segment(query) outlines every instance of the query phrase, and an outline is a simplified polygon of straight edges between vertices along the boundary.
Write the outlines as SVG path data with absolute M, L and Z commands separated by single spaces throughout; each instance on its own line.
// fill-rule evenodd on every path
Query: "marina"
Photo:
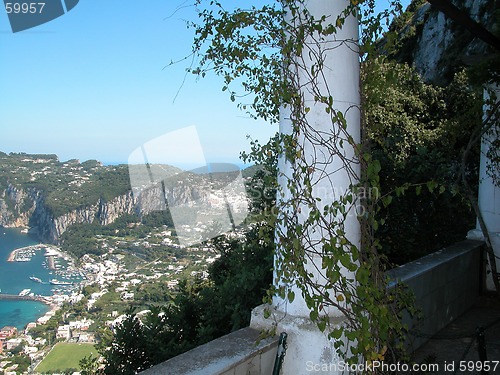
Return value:
M 1 239 L 0 244 L 0 261 L 2 269 L 0 276 L 0 322 L 5 325 L 11 325 L 23 330 L 25 325 L 38 319 L 48 311 L 53 309 L 72 293 L 80 286 L 80 282 L 86 279 L 84 271 L 77 267 L 71 257 L 52 245 L 37 243 L 37 239 L 16 229 L 6 228 L 0 228 Z
M 33 256 L 34 256 L 36 251 L 41 250 L 47 248 L 47 245 L 39 244 L 35 245 L 32 245 L 19 248 L 16 249 L 11 252 L 7 260 L 9 262 L 25 262 L 30 261 Z
M 32 245 L 15 249 L 10 254 L 7 260 L 9 262 L 29 262 L 35 254 L 35 252 L 41 250 L 45 250 L 44 256 L 46 257 L 47 261 L 48 268 L 52 270 L 56 270 L 61 268 L 61 265 L 56 262 L 56 258 L 62 258 L 68 260 L 69 258 L 63 254 L 62 254 L 60 250 L 49 245 L 43 244 L 38 244 L 36 245 Z
M 52 278 L 49 282 L 45 282 L 40 278 L 33 275 L 29 277 L 30 280 L 41 284 L 47 284 L 67 286 L 72 285 L 86 278 L 85 277 L 82 272 L 75 267 L 70 257 L 65 254 L 55 247 L 50 245 L 42 244 L 38 244 L 17 248 L 11 252 L 7 260 L 9 262 L 30 262 L 38 250 L 45 250 L 43 255 L 45 259 L 42 264 L 46 268 L 50 270 L 50 274 L 54 274 L 63 279 L 71 279 L 71 281 L 64 280 L 60 280 L 57 278 Z

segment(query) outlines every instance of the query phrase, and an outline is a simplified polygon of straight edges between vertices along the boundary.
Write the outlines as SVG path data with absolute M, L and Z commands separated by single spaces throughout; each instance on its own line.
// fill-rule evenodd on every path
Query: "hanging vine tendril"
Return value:
M 391 6 L 379 15 L 374 12 L 375 0 L 351 1 L 338 16 L 310 14 L 303 0 L 284 0 L 260 7 L 225 7 L 221 2 L 197 0 L 196 4 L 201 22 L 193 25 L 196 35 L 192 53 L 197 59 L 189 71 L 202 77 L 211 71 L 223 78 L 223 91 L 251 116 L 275 123 L 281 120 L 290 125 L 267 145 L 252 144 L 252 154 L 242 154 L 246 160 L 265 161 L 269 154 L 281 155 L 277 186 L 276 215 L 269 219 L 276 227 L 276 254 L 275 274 L 277 282 L 269 294 L 290 302 L 294 301 L 298 290 L 309 310 L 309 317 L 334 340 L 339 354 L 348 362 L 357 363 L 361 356 L 367 361 L 404 359 L 404 345 L 407 329 L 402 320 L 403 311 L 415 313 L 411 294 L 402 286 L 388 288 L 383 259 L 375 233 L 380 223 L 376 217 L 380 207 L 390 204 L 392 195 L 380 193 L 380 162 L 372 157 L 367 139 L 362 106 L 355 103 L 339 108 L 333 94 L 335 82 L 330 82 L 326 77 L 328 69 L 343 69 L 329 64 L 327 56 L 338 48 L 347 48 L 362 61 L 368 61 L 377 51 L 375 42 L 387 28 L 390 18 L 402 10 L 400 1 L 391 1 Z M 363 34 L 360 39 L 337 39 L 337 34 L 352 16 L 361 20 Z M 431 181 L 415 185 L 405 184 L 396 190 L 397 196 L 412 187 L 418 191 L 424 186 L 442 193 L 442 188 Z M 361 116 L 361 137 L 352 132 L 348 121 L 351 116 Z M 331 311 L 339 311 L 346 321 L 342 326 L 330 325 Z M 361 238 L 354 238 L 349 229 L 353 222 L 361 222 Z M 312 113 L 325 112 L 328 120 L 321 124 L 314 123 Z M 390 48 L 395 39 L 386 32 L 384 49 Z M 340 173 L 347 182 L 338 190 L 337 179 Z

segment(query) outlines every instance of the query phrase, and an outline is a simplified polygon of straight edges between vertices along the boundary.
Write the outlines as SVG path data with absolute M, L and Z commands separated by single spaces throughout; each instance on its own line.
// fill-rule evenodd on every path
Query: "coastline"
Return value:
M 38 300 L 12 300 L 2 299 L 0 302 L 0 315 L 2 318 L 3 326 L 8 325 L 14 326 L 21 332 L 25 330 L 31 322 L 37 325 L 46 323 L 56 312 L 59 308 L 59 307 L 46 301 Z M 18 316 L 15 318 L 10 317 L 10 312 L 14 307 L 17 311 Z

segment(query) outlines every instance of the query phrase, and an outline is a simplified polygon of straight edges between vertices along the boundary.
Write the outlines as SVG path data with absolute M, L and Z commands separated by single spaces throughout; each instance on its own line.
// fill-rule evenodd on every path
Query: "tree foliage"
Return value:
M 460 182 L 462 152 L 466 145 L 474 128 L 481 123 L 482 103 L 481 92 L 470 85 L 465 72 L 457 74 L 451 84 L 444 88 L 423 82 L 413 69 L 404 64 L 379 60 L 364 63 L 362 78 L 365 100 L 366 133 L 372 156 L 381 162 L 380 178 L 381 194 L 391 199 L 391 204 L 383 206 L 377 216 L 383 223 L 376 235 L 380 242 L 382 254 L 386 255 L 391 263 L 402 264 L 465 238 L 466 234 L 474 225 L 474 214 L 466 197 L 460 193 Z M 466 167 L 470 179 L 477 187 L 479 159 L 479 149 L 476 145 Z M 406 194 L 393 194 L 405 190 Z
M 266 229 L 254 223 L 243 239 L 223 236 L 213 239 L 214 245 L 220 252 L 220 257 L 209 267 L 209 276 L 207 280 L 197 279 L 190 281 L 185 280 L 179 284 L 179 290 L 160 305 L 154 305 L 150 307 L 151 312 L 140 318 L 130 310 L 127 317 L 117 328 L 111 342 L 102 344 L 100 351 L 106 362 L 105 374 L 132 374 L 161 362 L 220 336 L 249 325 L 251 309 L 260 304 L 271 282 L 272 266 L 272 241 L 264 242 L 260 240 L 259 233 Z

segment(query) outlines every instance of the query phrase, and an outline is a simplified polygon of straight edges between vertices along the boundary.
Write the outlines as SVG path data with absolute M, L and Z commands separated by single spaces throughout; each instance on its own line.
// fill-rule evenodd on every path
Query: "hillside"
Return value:
M 147 175 L 139 177 L 147 179 L 135 187 L 137 191 L 132 192 L 128 165 L 106 166 L 95 160 L 91 160 L 81 163 L 77 160 L 62 162 L 54 155 L 6 154 L 0 152 L 0 225 L 7 227 L 31 227 L 43 242 L 58 243 L 63 233 L 72 225 L 96 223 L 107 226 L 123 215 L 135 215 L 142 218 L 153 212 L 168 209 L 165 205 L 165 198 L 177 205 L 189 205 L 192 200 L 207 201 L 213 197 L 212 193 L 220 190 L 235 178 L 235 173 L 196 174 L 182 171 L 174 167 L 153 165 L 148 167 L 151 174 L 157 175 L 161 171 L 161 176 L 171 176 L 160 183 L 151 184 Z
M 77 208 L 96 203 L 100 198 L 109 201 L 118 196 L 124 194 L 130 190 L 130 185 L 127 165 L 109 166 L 103 166 L 100 162 L 93 160 L 86 161 L 82 163 L 74 159 L 61 163 L 55 155 L 8 154 L 0 153 L 0 189 L 21 189 L 27 191 L 35 190 L 42 194 L 46 208 L 55 216 L 59 216 Z M 12 207 L 9 200 L 10 196 L 4 196 L 4 202 Z M 31 203 L 22 198 L 25 209 Z M 15 210 L 22 214 L 22 206 Z

